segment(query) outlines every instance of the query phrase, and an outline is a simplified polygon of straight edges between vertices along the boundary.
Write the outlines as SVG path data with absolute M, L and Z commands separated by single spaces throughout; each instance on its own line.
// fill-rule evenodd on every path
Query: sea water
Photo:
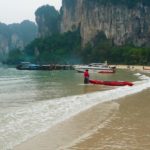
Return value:
M 131 72 L 127 70 L 119 70 L 114 74 L 90 74 L 90 78 L 94 79 L 111 80 L 130 81 L 134 82 L 134 86 L 130 87 L 127 86 L 123 87 L 112 87 L 100 85 L 83 85 L 83 74 L 79 73 L 75 71 L 31 71 L 17 70 L 14 68 L 4 68 L 0 68 L 0 149 L 5 150 L 12 149 L 16 145 L 46 130 L 60 122 L 70 117 L 95 105 L 101 103 L 114 100 L 121 97 L 139 92 L 150 87 L 150 78 L 143 74 L 139 73 Z

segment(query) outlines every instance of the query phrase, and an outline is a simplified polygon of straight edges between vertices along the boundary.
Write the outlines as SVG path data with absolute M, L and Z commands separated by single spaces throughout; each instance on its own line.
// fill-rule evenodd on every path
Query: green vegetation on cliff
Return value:
M 47 5 L 43 6 L 37 9 L 35 13 L 36 17 L 36 22 L 37 22 L 39 29 L 38 27 L 39 32 L 42 36 L 42 34 L 45 36 L 45 35 L 48 36 L 52 34 L 58 33 L 59 31 L 59 18 L 60 20 L 59 12 L 52 6 Z M 44 33 L 42 33 L 43 31 Z
M 137 3 L 143 3 L 143 5 L 145 5 L 150 6 L 150 1 L 148 0 L 91 0 L 93 1 L 88 0 L 84 0 L 84 2 L 90 5 L 91 3 L 96 2 L 98 4 L 104 4 L 104 5 L 108 4 L 121 5 L 125 5 L 129 7 L 130 8 L 135 7 L 133 6 L 137 5 Z
M 5 64 L 12 65 L 16 64 L 15 65 L 20 63 L 20 62 L 25 60 L 25 56 L 22 50 L 15 48 L 17 49 L 14 49 L 9 52 L 6 60 L 3 60 L 4 65 Z
M 0 23 L 0 35 L 1 41 L 3 37 L 7 39 L 9 39 L 11 35 L 11 32 L 9 28 L 6 24 L 2 23 Z
M 112 40 L 107 39 L 104 33 L 100 32 L 92 41 L 93 42 L 89 42 L 82 51 L 81 55 L 83 59 L 83 61 L 87 63 L 94 62 L 104 62 L 106 59 L 109 63 L 114 64 L 130 64 L 135 65 L 133 64 L 146 65 L 150 65 L 150 47 L 136 47 L 131 44 L 129 45 L 119 46 L 115 46 Z
M 74 32 L 69 32 L 62 34 L 55 34 L 49 37 L 43 38 L 39 38 L 35 40 L 31 43 L 25 48 L 25 53 L 27 57 L 31 61 L 37 62 L 40 63 L 60 63 L 65 64 L 74 63 L 74 59 L 75 60 L 79 57 L 76 55 L 78 55 L 80 51 L 81 39 L 79 32 L 80 31 L 76 31 Z
M 132 45 L 127 45 L 118 47 L 113 44 L 112 40 L 108 40 L 104 34 L 104 33 L 100 32 L 96 37 L 83 48 L 82 46 L 81 48 L 81 38 L 78 30 L 73 32 L 69 32 L 62 34 L 55 34 L 49 37 L 43 38 L 39 38 L 30 43 L 24 50 L 23 52 L 18 50 L 18 49 L 10 52 L 7 63 L 12 63 L 14 64 L 24 60 L 25 61 L 30 61 L 35 63 L 39 63 L 43 64 L 50 63 L 70 64 L 83 63 L 100 62 L 104 62 L 106 59 L 109 63 L 114 64 L 127 64 L 132 65 L 136 64 L 143 65 L 150 65 L 150 48 L 142 47 L 136 47 Z

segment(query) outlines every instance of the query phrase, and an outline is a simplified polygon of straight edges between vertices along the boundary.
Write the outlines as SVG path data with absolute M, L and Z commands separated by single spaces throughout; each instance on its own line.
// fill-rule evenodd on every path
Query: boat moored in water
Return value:
M 111 67 L 108 65 L 106 64 L 108 63 L 92 63 L 88 65 L 75 65 L 74 68 L 77 72 L 82 73 L 86 70 L 89 69 L 87 70 L 91 73 L 115 73 L 116 69 L 116 67 Z
M 40 68 L 40 65 L 36 64 L 33 64 L 29 62 L 21 62 L 20 64 L 16 66 L 16 69 L 21 70 L 36 70 Z
M 73 70 L 73 69 L 72 65 L 66 65 L 52 64 L 41 65 L 37 64 L 33 64 L 29 62 L 21 62 L 20 64 L 16 66 L 16 69 L 21 70 Z

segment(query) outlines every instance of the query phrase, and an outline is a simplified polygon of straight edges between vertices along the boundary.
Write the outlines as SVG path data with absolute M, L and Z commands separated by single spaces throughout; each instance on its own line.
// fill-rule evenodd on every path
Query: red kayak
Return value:
M 113 70 L 102 70 L 97 73 L 105 73 L 103 74 L 107 73 L 105 74 L 110 73 L 115 73 L 115 71 Z
M 116 67 L 111 67 L 111 69 L 107 69 L 101 70 L 97 73 L 115 73 L 116 71 Z
M 133 83 L 126 81 L 110 81 L 96 80 L 89 80 L 90 83 L 94 84 L 98 84 L 112 86 L 124 86 L 128 85 L 129 86 L 133 86 Z

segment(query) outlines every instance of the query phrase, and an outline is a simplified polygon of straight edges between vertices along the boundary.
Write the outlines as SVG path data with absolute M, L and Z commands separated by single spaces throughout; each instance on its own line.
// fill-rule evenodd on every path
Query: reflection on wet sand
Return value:
M 79 143 L 68 149 L 71 150 L 121 150 L 149 150 L 150 148 L 150 119 L 150 98 L 149 93 L 150 95 L 150 89 L 145 91 L 144 91 L 135 95 L 128 96 L 118 101 L 120 105 L 119 110 L 112 122 L 107 125 L 96 133 L 91 136 L 89 136 L 89 138 L 79 142 Z

